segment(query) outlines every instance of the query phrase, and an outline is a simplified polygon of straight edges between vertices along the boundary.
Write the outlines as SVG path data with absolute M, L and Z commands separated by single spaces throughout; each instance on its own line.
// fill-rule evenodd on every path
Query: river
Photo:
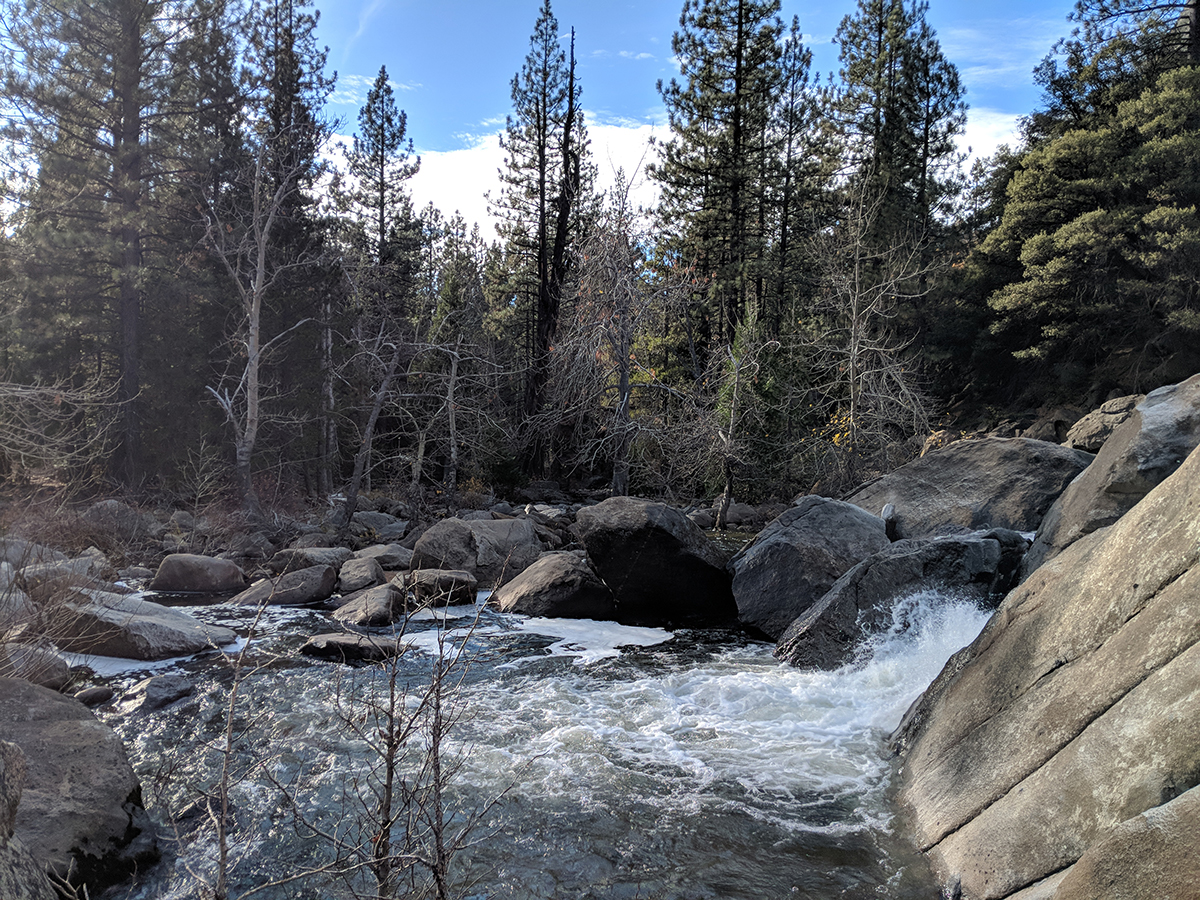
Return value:
M 479 607 L 416 616 L 406 627 L 397 678 L 414 710 L 438 658 L 461 650 L 461 662 L 447 678 L 446 710 L 455 717 L 439 755 L 448 773 L 444 799 L 448 836 L 478 815 L 449 866 L 455 897 L 504 898 L 930 898 L 938 896 L 926 866 L 904 839 L 888 795 L 891 762 L 883 740 L 951 654 L 974 638 L 989 615 L 970 604 L 923 593 L 898 604 L 892 630 L 872 640 L 854 663 L 832 672 L 795 670 L 774 660 L 771 646 L 732 632 L 667 631 L 574 620 L 530 620 Z M 224 653 L 152 665 L 93 659 L 92 667 L 122 692 L 150 673 L 186 674 L 196 686 L 192 696 L 150 714 L 126 700 L 100 715 L 122 735 L 164 838 L 163 862 L 106 897 L 140 900 L 202 897 L 215 878 L 218 855 L 214 829 L 194 803 L 219 773 L 236 651 L 245 646 L 233 721 L 230 896 L 343 898 L 369 890 L 365 870 L 346 876 L 347 846 L 370 840 L 360 798 L 376 784 L 378 731 L 370 716 L 389 683 L 383 668 L 312 661 L 295 652 L 306 635 L 330 629 L 324 612 L 270 607 L 255 624 L 253 610 L 214 605 L 183 608 L 203 619 L 256 633 Z M 418 731 L 401 774 L 411 783 L 427 757 Z

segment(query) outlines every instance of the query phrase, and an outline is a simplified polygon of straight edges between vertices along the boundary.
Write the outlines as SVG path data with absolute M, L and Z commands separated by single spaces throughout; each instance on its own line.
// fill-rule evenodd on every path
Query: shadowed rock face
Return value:
M 580 510 L 576 517 L 579 536 L 596 570 L 616 598 L 616 619 L 624 624 L 662 626 L 728 625 L 736 621 L 737 611 L 731 589 L 731 575 L 725 570 L 722 556 L 700 529 L 681 512 L 663 504 L 619 496 Z
M 1019 438 L 988 438 L 960 441 L 922 457 L 861 488 L 847 500 L 877 515 L 888 504 L 894 504 L 897 538 L 923 537 L 951 525 L 968 531 L 993 527 L 1034 532 L 1055 499 L 1092 460 L 1091 454 L 1041 441 Z
M 584 618 L 609 621 L 615 615 L 615 605 L 612 594 L 591 568 L 581 553 L 558 551 L 545 554 L 533 565 L 492 595 L 491 601 L 503 611 L 552 618 Z
M 1136 817 L 1157 821 L 1155 809 L 1194 788 L 1200 779 L 1200 454 L 1200 449 L 1116 524 L 1078 540 L 1010 593 L 976 641 L 958 654 L 906 716 L 893 741 L 903 755 L 898 798 L 912 813 L 913 834 L 948 881 L 959 880 L 966 899 L 1007 897 L 1055 876 L 1027 897 L 1079 897 L 1069 886 L 1090 883 L 1103 859 L 1100 842 L 1123 833 L 1132 842 L 1145 830 Z M 1160 897 L 1137 885 L 1135 872 L 1093 896 Z M 1192 824 L 1191 836 L 1200 833 L 1193 801 L 1173 811 Z M 1055 875 L 1082 863 L 1094 873 Z
M 537 560 L 543 549 L 534 524 L 530 519 L 504 519 L 466 520 L 450 518 L 440 521 L 423 533 L 414 546 L 410 565 L 412 569 L 435 569 L 464 570 L 471 573 L 485 590 L 509 581 Z

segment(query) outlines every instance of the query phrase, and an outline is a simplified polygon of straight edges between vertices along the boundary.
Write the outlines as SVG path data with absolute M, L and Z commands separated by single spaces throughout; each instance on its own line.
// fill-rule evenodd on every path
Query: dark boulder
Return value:
M 625 624 L 686 627 L 728 625 L 736 620 L 737 607 L 732 594 L 730 573 L 725 570 L 722 554 L 682 512 L 663 504 L 627 497 L 615 497 L 577 512 L 577 532 L 595 569 L 613 593 L 616 603 L 616 620 Z
M 407 645 L 401 643 L 395 638 L 376 635 L 370 635 L 339 633 L 328 633 L 311 636 L 301 647 L 299 652 L 303 655 L 340 662 L 363 661 L 381 661 L 401 655 Z
M 464 570 L 440 569 L 415 569 L 404 575 L 397 576 L 394 582 L 401 583 L 411 595 L 416 608 L 471 604 L 475 602 L 479 585 L 472 573 Z
M 245 573 L 231 560 L 177 552 L 164 558 L 149 586 L 150 590 L 166 592 L 229 593 L 243 590 L 248 582 Z
M 990 598 L 998 576 L 1003 552 L 998 540 L 981 536 L 950 536 L 928 539 L 913 539 L 898 541 L 853 567 L 835 582 L 828 592 L 791 623 L 776 645 L 775 656 L 795 666 L 834 669 L 852 660 L 856 650 L 868 636 L 885 630 L 892 624 L 893 610 L 898 599 L 931 589 L 952 596 L 984 603 Z
M 467 520 L 448 518 L 437 523 L 424 532 L 414 545 L 410 568 L 415 569 L 452 569 L 469 571 L 484 589 L 494 588 L 510 580 L 536 561 L 544 549 L 533 521 L 529 519 L 497 519 Z
M 290 572 L 273 578 L 263 579 L 233 598 L 230 602 L 243 605 L 257 605 L 262 604 L 288 606 L 300 606 L 316 604 L 328 599 L 333 593 L 337 582 L 337 574 L 333 567 L 328 565 L 318 565 Z
M 823 596 L 843 573 L 889 544 L 883 520 L 854 505 L 818 496 L 804 496 L 762 530 L 752 542 L 736 554 L 727 565 L 732 574 L 732 588 L 741 623 L 777 641 L 796 618 Z

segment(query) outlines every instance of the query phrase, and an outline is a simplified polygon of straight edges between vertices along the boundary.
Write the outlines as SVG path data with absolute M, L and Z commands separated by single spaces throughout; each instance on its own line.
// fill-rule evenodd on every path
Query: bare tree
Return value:
M 93 463 L 101 461 L 109 444 L 104 437 L 114 423 L 118 409 L 113 388 L 104 389 L 96 381 L 76 387 L 63 383 L 27 384 L 0 381 L 0 458 L 10 478 L 24 470 L 71 470 L 73 481 Z
M 308 256 L 281 258 L 272 251 L 287 209 L 311 168 L 306 160 L 273 164 L 271 142 L 264 134 L 258 141 L 254 161 L 243 174 L 246 207 L 221 202 L 213 195 L 207 199 L 205 239 L 211 253 L 222 263 L 240 301 L 242 317 L 232 342 L 237 349 L 229 371 L 216 386 L 207 386 L 224 413 L 233 433 L 236 480 L 245 512 L 253 519 L 262 519 L 262 508 L 253 483 L 252 458 L 263 418 L 261 373 L 266 356 L 309 319 L 301 319 L 271 337 L 263 336 L 263 306 L 266 296 L 287 271 L 314 262 Z M 286 140 L 287 134 L 275 138 Z
M 816 368 L 814 405 L 827 424 L 821 441 L 814 442 L 832 448 L 844 476 L 852 481 L 860 477 L 864 461 L 891 445 L 929 430 L 932 403 L 922 390 L 913 363 L 906 356 L 908 343 L 897 336 L 894 324 L 899 304 L 915 302 L 923 295 L 929 269 L 918 243 L 897 241 L 880 247 L 870 239 L 882 204 L 863 187 L 850 188 L 844 217 L 838 227 L 815 236 L 815 254 L 822 264 L 822 285 L 812 320 L 817 324 L 809 340 Z

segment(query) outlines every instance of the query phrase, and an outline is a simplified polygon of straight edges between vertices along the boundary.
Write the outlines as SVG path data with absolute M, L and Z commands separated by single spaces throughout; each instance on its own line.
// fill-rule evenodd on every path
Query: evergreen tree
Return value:
M 528 426 L 524 464 L 528 474 L 543 474 L 551 461 L 545 429 L 536 419 L 543 411 L 552 353 L 573 247 L 581 237 L 591 200 L 594 170 L 590 160 L 574 54 L 574 31 L 571 35 L 569 59 L 561 47 L 558 25 L 548 0 L 543 0 L 524 65 L 512 82 L 513 115 L 509 115 L 502 144 L 506 157 L 501 176 L 504 189 L 494 211 L 502 218 L 501 233 L 506 242 L 510 259 L 511 287 L 527 310 L 525 351 L 526 367 L 523 410 Z
M 19 210 L 16 221 L 26 259 L 24 301 L 44 329 L 43 360 L 63 372 L 82 366 L 105 377 L 115 368 L 123 419 L 117 471 L 126 484 L 137 485 L 144 475 L 141 455 L 143 310 L 148 256 L 160 253 L 159 194 L 167 191 L 185 167 L 178 153 L 196 109 L 174 90 L 179 63 L 189 56 L 183 47 L 196 29 L 220 14 L 212 3 L 171 3 L 166 0 L 106 0 L 89 4 L 75 0 L 28 0 L 4 4 L 0 19 L 7 47 L 2 78 L 6 96 L 22 115 L 9 117 L 4 133 L 17 149 L 25 170 L 11 182 Z
M 781 83 L 780 42 L 783 29 L 777 0 L 686 0 L 672 45 L 680 65 L 682 81 L 659 82 L 659 90 L 666 105 L 673 138 L 662 148 L 661 160 L 650 168 L 650 175 L 662 184 L 661 221 L 672 224 L 674 252 L 696 267 L 702 280 L 698 285 L 699 341 L 733 345 L 741 321 L 757 313 L 763 298 L 767 236 L 766 229 L 771 176 L 774 172 L 772 118 L 775 97 Z

